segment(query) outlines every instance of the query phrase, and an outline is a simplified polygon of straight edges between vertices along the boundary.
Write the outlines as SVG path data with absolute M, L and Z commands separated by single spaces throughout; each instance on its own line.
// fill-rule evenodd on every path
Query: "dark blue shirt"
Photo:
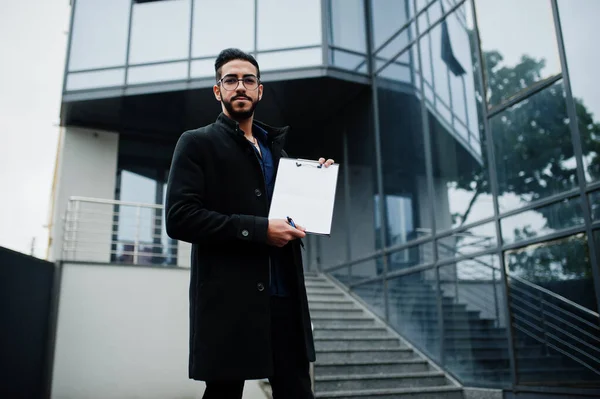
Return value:
M 269 148 L 268 141 L 268 133 L 257 125 L 253 125 L 253 135 L 256 137 L 262 156 L 257 153 L 258 157 L 263 173 L 269 206 L 270 206 L 273 194 L 275 182 L 275 167 L 272 154 Z M 270 247 L 270 256 L 271 260 L 270 271 L 270 294 L 274 296 L 290 296 L 289 277 L 283 268 L 282 256 L 282 252 L 281 248 L 275 247 Z

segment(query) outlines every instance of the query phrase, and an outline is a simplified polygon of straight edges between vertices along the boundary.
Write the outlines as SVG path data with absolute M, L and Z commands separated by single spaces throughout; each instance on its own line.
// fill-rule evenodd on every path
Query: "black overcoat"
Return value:
M 261 166 L 252 145 L 244 136 L 237 123 L 222 113 L 212 125 L 183 133 L 176 146 L 169 175 L 165 209 L 167 234 L 172 238 L 192 243 L 190 293 L 190 342 L 189 375 L 191 379 L 206 380 L 256 379 L 271 376 L 273 371 L 271 340 L 269 283 L 270 273 L 269 247 L 266 243 L 269 206 Z M 284 266 L 293 267 L 296 292 L 295 301 L 302 326 L 305 350 L 309 361 L 316 360 L 305 286 L 299 240 L 294 240 L 284 247 Z M 276 169 L 283 152 L 284 141 L 289 128 L 274 128 L 255 120 L 268 134 L 269 142 Z

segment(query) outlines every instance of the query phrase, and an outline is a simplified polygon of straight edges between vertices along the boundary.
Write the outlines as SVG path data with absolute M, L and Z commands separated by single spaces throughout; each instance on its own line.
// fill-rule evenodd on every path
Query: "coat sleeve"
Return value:
M 207 209 L 204 204 L 206 190 L 205 181 L 205 174 L 200 157 L 203 152 L 198 142 L 191 132 L 186 132 L 180 138 L 175 148 L 167 186 L 165 215 L 166 219 L 166 231 L 171 238 L 192 243 L 199 243 L 205 240 L 239 240 L 262 243 L 266 243 L 268 224 L 268 218 L 250 215 L 227 215 Z

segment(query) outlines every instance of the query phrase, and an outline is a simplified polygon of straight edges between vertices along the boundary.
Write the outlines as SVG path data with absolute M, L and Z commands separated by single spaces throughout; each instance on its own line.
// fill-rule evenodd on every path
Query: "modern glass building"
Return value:
M 174 144 L 183 131 L 213 122 L 221 108 L 212 95 L 214 58 L 222 48 L 237 47 L 254 54 L 260 64 L 265 92 L 255 117 L 273 125 L 290 125 L 293 130 L 286 147 L 291 156 L 307 158 L 329 156 L 341 164 L 332 237 L 308 237 L 305 267 L 333 276 L 411 343 L 466 386 L 503 388 L 509 397 L 600 395 L 600 92 L 595 70 L 600 61 L 595 41 L 600 4 L 597 0 L 178 0 L 149 1 L 113 0 L 73 0 L 61 119 L 63 128 L 56 176 L 50 258 L 161 265 L 188 265 L 189 248 L 168 238 L 162 226 L 161 207 Z M 101 232 L 103 249 L 80 228 L 76 241 L 66 215 L 85 206 L 110 205 L 115 212 Z M 135 206 L 140 203 L 157 204 L 156 208 Z

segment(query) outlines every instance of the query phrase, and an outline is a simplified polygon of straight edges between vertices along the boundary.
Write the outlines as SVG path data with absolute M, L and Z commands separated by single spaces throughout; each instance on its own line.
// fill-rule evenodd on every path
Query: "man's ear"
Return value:
M 213 88 L 213 92 L 216 99 L 216 100 L 220 102 L 221 100 L 220 86 L 218 85 L 214 85 Z
M 258 88 L 258 100 L 260 101 L 262 99 L 263 93 L 263 86 L 261 83 Z

